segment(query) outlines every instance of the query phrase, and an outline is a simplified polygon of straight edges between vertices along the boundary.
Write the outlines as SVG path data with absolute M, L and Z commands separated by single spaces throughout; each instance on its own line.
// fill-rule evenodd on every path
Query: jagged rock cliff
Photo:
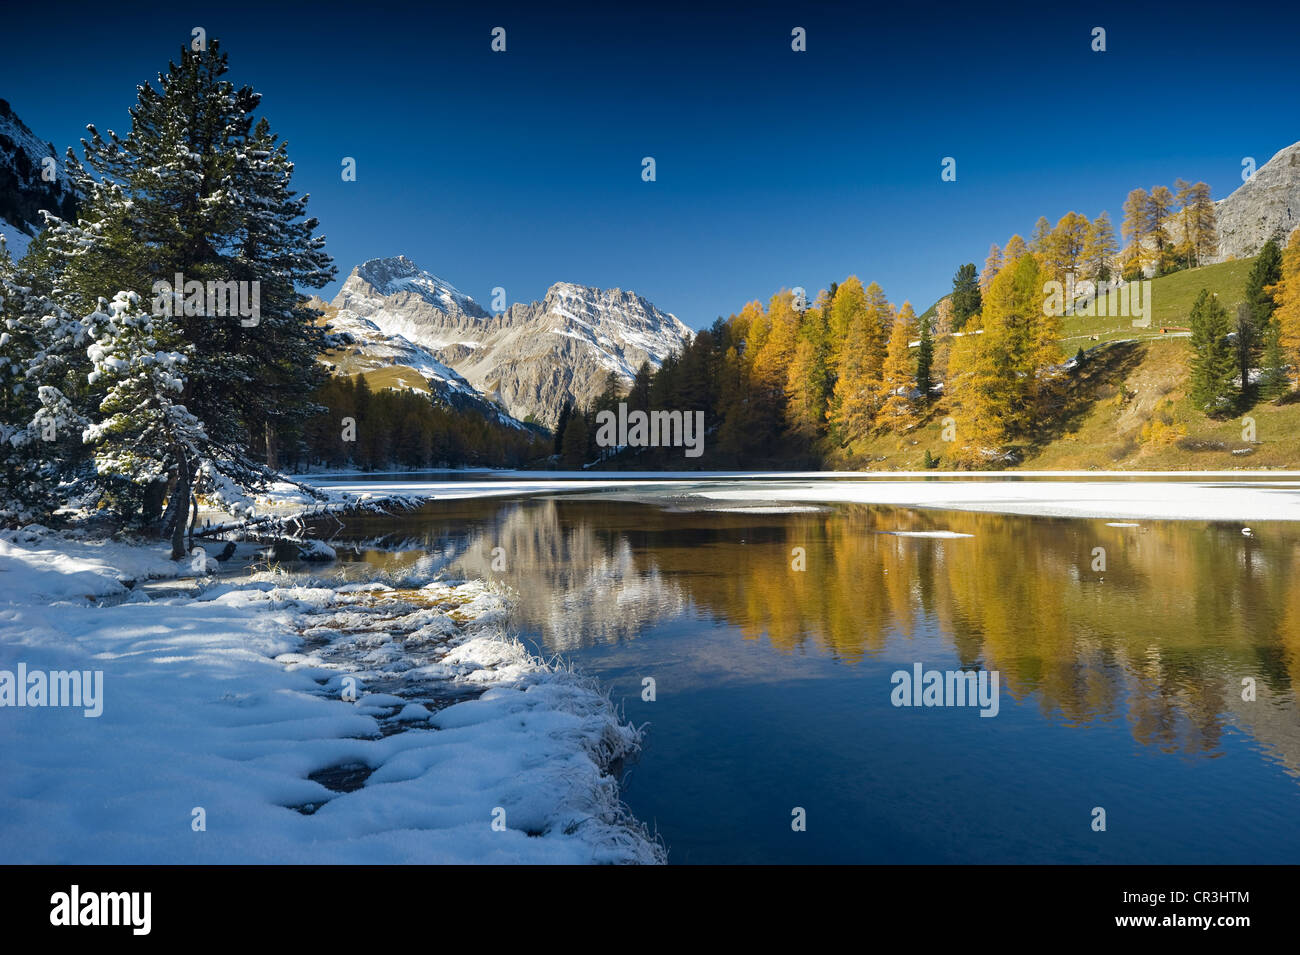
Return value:
M 1230 195 L 1216 204 L 1220 242 L 1216 261 L 1254 256 L 1269 238 L 1276 238 L 1282 243 L 1300 224 L 1300 141 L 1281 150 Z

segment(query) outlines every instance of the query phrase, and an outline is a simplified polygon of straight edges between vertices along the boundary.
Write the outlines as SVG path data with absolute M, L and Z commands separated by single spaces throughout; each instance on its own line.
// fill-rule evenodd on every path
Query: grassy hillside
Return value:
M 1067 317 L 1061 351 L 1072 358 L 1081 348 L 1089 352 L 1083 365 L 1071 376 L 1064 421 L 1018 447 L 1023 470 L 1202 470 L 1300 467 L 1300 402 L 1277 404 L 1265 401 L 1231 419 L 1210 419 L 1194 408 L 1186 393 L 1192 348 L 1185 332 L 1168 331 L 1171 326 L 1187 326 L 1193 302 L 1203 287 L 1218 295 L 1231 314 L 1243 299 L 1246 276 L 1255 259 L 1241 259 L 1152 279 L 1152 322 L 1149 328 L 1134 328 L 1129 317 Z M 872 469 L 921 469 L 926 450 L 946 469 L 946 452 L 951 446 L 941 440 L 943 410 L 902 440 L 893 435 L 877 436 L 862 448 L 872 459 Z M 1254 419 L 1254 441 L 1244 431 L 1243 416 Z
M 363 372 L 363 377 L 372 391 L 376 391 L 388 388 L 400 390 L 410 390 L 426 394 L 430 393 L 428 382 L 418 370 L 403 365 L 392 365 Z
M 349 349 L 330 349 L 322 356 L 332 367 L 334 374 L 346 376 L 363 375 L 372 391 L 388 388 L 410 390 L 427 394 L 431 393 L 428 381 L 419 371 L 409 366 L 398 364 L 384 364 L 383 360 L 363 354 L 359 355 Z
M 1255 422 L 1255 442 L 1245 440 L 1241 415 L 1225 420 L 1210 419 L 1195 409 L 1186 395 L 1190 344 L 1186 338 L 1102 343 L 1071 379 L 1064 422 L 1020 446 L 1021 470 L 1200 470 L 1300 467 L 1300 401 L 1281 405 L 1263 401 L 1248 412 Z M 921 470 L 926 450 L 946 469 L 949 445 L 941 439 L 942 412 L 931 416 L 918 430 L 903 438 L 892 435 L 877 436 L 863 448 L 871 457 L 870 469 Z
M 1122 338 L 1164 338 L 1161 327 L 1186 326 L 1192 305 L 1201 288 L 1206 288 L 1219 295 L 1231 315 L 1244 297 L 1243 291 L 1248 272 L 1256 260 L 1252 257 L 1169 274 L 1152 280 L 1153 317 L 1151 328 L 1133 328 L 1130 318 L 1087 316 L 1066 316 L 1064 342 L 1074 342 L 1073 348 L 1063 344 L 1063 351 L 1072 356 L 1079 346 L 1097 336 L 1096 341 L 1107 341 Z M 935 318 L 940 298 L 922 313 L 919 318 Z
M 1149 327 L 1133 327 L 1132 317 L 1065 316 L 1062 352 L 1072 357 L 1080 347 L 1087 349 L 1097 342 L 1125 339 L 1159 339 L 1179 334 L 1170 327 L 1187 327 L 1192 306 L 1201 289 L 1205 288 L 1220 298 L 1230 315 L 1234 315 L 1237 305 L 1244 300 L 1244 288 L 1248 272 L 1256 259 L 1248 258 L 1177 272 L 1151 280 L 1152 321 Z

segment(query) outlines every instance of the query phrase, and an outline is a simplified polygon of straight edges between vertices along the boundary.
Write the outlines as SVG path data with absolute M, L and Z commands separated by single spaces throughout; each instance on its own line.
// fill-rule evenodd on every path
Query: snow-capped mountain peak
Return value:
M 405 293 L 417 296 L 430 305 L 445 312 L 458 311 L 470 315 L 486 317 L 488 313 L 469 296 L 461 292 L 449 283 L 423 270 L 403 254 L 398 256 L 371 259 L 358 266 L 347 280 L 360 292 L 364 284 L 367 293 L 385 298 Z
M 679 349 L 692 337 L 688 326 L 633 292 L 561 282 L 550 287 L 542 302 L 516 303 L 500 315 L 491 315 L 448 283 L 424 271 L 405 256 L 370 260 L 355 268 L 332 303 L 342 322 L 362 318 L 391 339 L 401 338 L 429 352 L 481 392 L 493 394 L 518 419 L 530 415 L 543 422 L 554 423 L 566 401 L 585 406 L 602 391 L 609 371 L 628 381 L 643 361 L 657 369 L 667 355 Z
M 691 330 L 674 315 L 662 311 L 636 292 L 617 289 L 601 289 L 562 281 L 549 288 L 543 304 L 547 315 L 562 318 L 573 332 L 589 340 L 599 350 L 605 350 L 603 365 L 625 378 L 631 378 L 643 358 L 657 369 L 665 357 L 691 336 Z

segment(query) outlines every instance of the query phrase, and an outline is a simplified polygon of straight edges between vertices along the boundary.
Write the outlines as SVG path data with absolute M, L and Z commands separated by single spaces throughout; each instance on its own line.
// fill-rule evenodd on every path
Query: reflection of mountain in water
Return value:
M 441 571 L 449 576 L 499 581 L 514 590 L 518 598 L 513 616 L 520 627 L 537 633 L 548 650 L 559 652 L 632 638 L 653 623 L 684 613 L 690 601 L 681 583 L 666 580 L 650 555 L 636 555 L 626 534 L 608 532 L 601 521 L 580 518 L 572 509 L 562 520 L 559 500 L 539 499 L 522 502 L 456 502 L 454 516 L 436 515 L 431 507 L 425 515 L 390 518 L 361 517 L 350 521 L 346 537 L 365 560 L 392 575 L 429 577 Z M 400 532 L 391 532 L 394 520 L 402 526 Z
M 592 520 L 560 520 L 558 502 L 549 500 L 508 509 L 493 527 L 477 535 L 451 570 L 467 577 L 497 579 L 508 583 L 519 595 L 514 617 L 523 625 L 540 633 L 547 648 L 558 652 L 632 638 L 648 625 L 683 613 L 689 601 L 681 584 L 667 580 L 659 571 L 652 557 L 637 557 L 626 535 L 599 532 Z M 499 568 L 504 562 L 504 570 L 493 569 L 495 548 Z
M 915 640 L 915 659 L 932 659 L 939 639 L 965 666 L 1000 670 L 1003 691 L 1017 701 L 1033 701 L 1049 718 L 1077 726 L 1124 720 L 1138 742 L 1172 752 L 1212 753 L 1229 722 L 1251 733 L 1293 770 L 1300 770 L 1300 731 L 1293 688 L 1300 672 L 1300 530 L 1281 524 L 1259 527 L 1247 538 L 1238 527 L 1185 521 L 1110 528 L 1103 522 L 851 505 L 819 513 L 670 512 L 645 504 L 564 498 L 518 502 L 447 502 L 416 518 L 400 517 L 404 532 L 420 534 L 424 554 L 438 552 L 451 574 L 502 579 L 519 593 L 518 621 L 556 651 L 633 638 L 645 627 L 693 608 L 787 652 L 802 648 L 827 653 L 849 665 Z M 942 531 L 972 535 L 964 538 L 907 537 L 883 532 Z M 1241 702 L 1241 680 L 1255 678 L 1260 700 Z M 493 548 L 499 547 L 506 569 L 493 571 Z

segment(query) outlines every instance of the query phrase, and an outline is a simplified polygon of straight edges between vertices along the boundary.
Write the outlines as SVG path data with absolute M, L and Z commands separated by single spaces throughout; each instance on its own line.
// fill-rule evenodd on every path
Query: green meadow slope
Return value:
M 1067 315 L 1064 320 L 1063 351 L 1072 357 L 1080 346 L 1086 349 L 1099 341 L 1159 339 L 1175 333 L 1174 329 L 1187 327 L 1191 309 L 1200 290 L 1204 288 L 1217 295 L 1230 314 L 1234 315 L 1238 304 L 1243 301 L 1246 279 L 1255 259 L 1248 258 L 1177 272 L 1151 280 L 1151 323 L 1149 327 L 1134 327 L 1131 318 L 1088 315 Z
M 1152 319 L 1150 327 L 1136 328 L 1128 318 L 1075 316 L 1066 318 L 1061 353 L 1073 358 L 1081 348 L 1087 353 L 1083 365 L 1071 376 L 1064 421 L 1019 447 L 1021 470 L 1203 470 L 1300 468 L 1300 402 L 1264 402 L 1230 419 L 1211 419 L 1194 408 L 1187 395 L 1191 348 L 1186 331 L 1192 304 L 1203 287 L 1218 296 L 1232 314 L 1244 297 L 1245 279 L 1254 259 L 1243 259 L 1176 273 L 1152 280 Z M 942 440 L 942 409 L 907 436 L 881 435 L 865 446 L 873 469 L 921 470 L 927 450 L 943 470 L 950 445 Z

